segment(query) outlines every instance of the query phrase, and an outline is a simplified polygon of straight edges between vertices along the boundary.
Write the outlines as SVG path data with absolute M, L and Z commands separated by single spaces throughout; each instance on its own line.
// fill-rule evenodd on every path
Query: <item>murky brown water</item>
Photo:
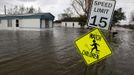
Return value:
M 94 65 L 87 67 L 86 66 L 80 56 L 76 51 L 76 49 L 74 46 L 73 42 L 77 37 L 82 35 L 88 31 L 88 30 L 77 29 L 69 28 L 55 28 L 53 29 L 49 29 L 45 31 L 0 31 L 0 75 L 134 75 L 134 31 L 132 30 L 124 29 L 118 30 L 118 35 L 113 38 L 109 39 L 110 44 L 112 49 L 113 49 L 113 55 L 102 61 Z

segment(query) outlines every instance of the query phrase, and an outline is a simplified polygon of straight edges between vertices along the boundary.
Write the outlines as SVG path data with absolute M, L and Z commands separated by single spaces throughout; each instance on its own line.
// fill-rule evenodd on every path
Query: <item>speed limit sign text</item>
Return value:
M 89 17 L 88 26 L 96 27 L 100 27 L 99 28 L 108 30 L 110 25 L 112 15 L 115 7 L 116 1 L 110 0 L 93 0 L 92 5 L 91 11 L 89 16 L 91 17 Z

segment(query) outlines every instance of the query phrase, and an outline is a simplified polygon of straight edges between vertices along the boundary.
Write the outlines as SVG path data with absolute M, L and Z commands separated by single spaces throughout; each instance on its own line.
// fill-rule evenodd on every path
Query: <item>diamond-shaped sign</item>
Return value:
M 78 49 L 78 50 L 84 59 L 87 65 L 89 65 L 101 60 L 108 56 L 112 54 L 111 49 L 108 44 L 108 43 L 101 32 L 98 28 L 96 28 L 92 30 L 86 34 L 76 40 L 75 43 Z

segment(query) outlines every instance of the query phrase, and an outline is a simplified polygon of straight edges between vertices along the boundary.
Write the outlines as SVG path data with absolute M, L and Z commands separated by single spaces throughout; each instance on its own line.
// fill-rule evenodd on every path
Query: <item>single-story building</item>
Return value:
M 0 29 L 39 29 L 52 28 L 53 26 L 53 22 L 55 17 L 50 13 L 37 13 L 35 14 L 30 14 L 16 15 L 0 15 Z
M 57 20 L 54 22 L 54 26 L 57 27 L 57 26 L 60 27 L 64 27 L 77 28 L 81 28 L 79 17 L 67 17 L 69 18 L 65 18 L 61 20 Z M 88 26 L 83 26 L 86 28 Z
M 61 19 L 61 26 L 66 27 L 67 27 L 80 28 L 79 21 L 77 17 L 72 17 L 68 18 L 64 18 L 62 21 Z

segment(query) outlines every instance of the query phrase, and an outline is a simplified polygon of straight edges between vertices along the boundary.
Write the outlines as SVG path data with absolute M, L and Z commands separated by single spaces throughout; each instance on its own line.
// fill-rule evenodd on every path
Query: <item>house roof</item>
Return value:
M 32 18 L 36 18 L 45 19 L 54 20 L 55 17 L 50 13 L 36 13 L 34 14 L 30 14 L 16 15 L 0 15 L 0 19 L 17 19 L 15 18 L 21 19 L 25 19 L 26 18 L 27 19 Z

